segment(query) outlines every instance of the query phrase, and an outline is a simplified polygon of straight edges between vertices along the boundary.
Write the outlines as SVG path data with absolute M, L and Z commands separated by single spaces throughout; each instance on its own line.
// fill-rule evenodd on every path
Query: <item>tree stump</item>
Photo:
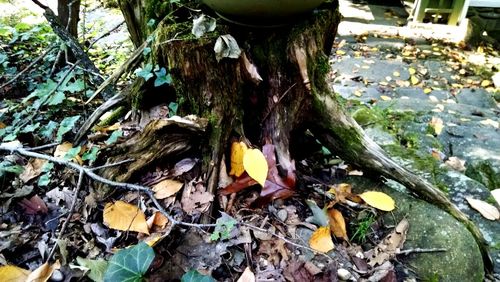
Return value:
M 340 19 L 336 4 L 327 3 L 307 18 L 298 20 L 294 25 L 271 29 L 253 29 L 218 23 L 217 30 L 197 40 L 191 36 L 191 22 L 173 24 L 163 21 L 158 25 L 152 44 L 152 63 L 168 69 L 173 80 L 171 92 L 175 94 L 179 102 L 179 114 L 192 114 L 207 119 L 208 125 L 204 137 L 196 130 L 183 129 L 175 138 L 171 138 L 172 130 L 158 130 L 157 123 L 148 127 L 156 130 L 147 130 L 127 141 L 128 147 L 120 146 L 107 152 L 108 163 L 112 163 L 128 158 L 139 158 L 136 162 L 105 169 L 104 174 L 125 182 L 147 165 L 183 151 L 179 148 L 171 149 L 174 141 L 191 148 L 193 138 L 203 138 L 199 143 L 203 160 L 203 171 L 207 178 L 207 191 L 216 194 L 221 163 L 233 137 L 249 139 L 253 145 L 273 144 L 282 181 L 295 181 L 295 164 L 289 150 L 293 135 L 308 130 L 329 149 L 349 163 L 354 164 L 365 170 L 400 182 L 415 194 L 445 210 L 467 226 L 480 246 L 487 269 L 491 269 L 491 262 L 484 239 L 476 226 L 448 200 L 444 194 L 425 180 L 395 163 L 382 149 L 366 136 L 361 128 L 342 108 L 342 102 L 330 89 L 325 79 L 330 69 L 328 59 Z M 217 36 L 230 33 L 236 40 L 242 52 L 238 59 L 224 58 L 218 61 L 213 50 Z M 168 91 L 160 91 L 150 83 L 141 83 L 141 89 L 128 98 L 132 105 L 143 110 L 142 104 L 162 100 Z M 131 154 L 124 156 L 124 148 L 134 148 Z

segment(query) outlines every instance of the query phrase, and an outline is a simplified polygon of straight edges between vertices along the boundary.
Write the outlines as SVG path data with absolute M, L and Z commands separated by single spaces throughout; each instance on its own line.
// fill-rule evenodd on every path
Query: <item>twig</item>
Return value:
M 151 189 L 147 187 L 135 184 L 113 181 L 100 176 L 93 172 L 92 168 L 85 167 L 64 159 L 51 156 L 30 151 L 25 149 L 20 146 L 15 146 L 11 144 L 3 143 L 0 146 L 0 150 L 14 152 L 18 153 L 22 155 L 35 158 L 44 159 L 57 164 L 66 166 L 76 170 L 86 175 L 95 181 L 101 182 L 101 183 L 127 190 L 135 190 L 143 193 L 147 195 L 159 211 L 168 218 L 168 219 L 172 224 L 172 226 L 179 225 L 200 228 L 216 227 L 216 224 L 198 224 L 185 222 L 174 219 L 163 207 L 154 196 L 154 195 Z
M 413 253 L 419 253 L 438 252 L 446 252 L 447 250 L 448 249 L 440 248 L 412 248 L 414 249 L 400 250 L 395 253 L 398 255 L 407 255 Z
M 267 229 L 264 229 L 244 222 L 240 223 L 239 223 L 239 225 L 247 227 L 254 230 L 268 234 L 273 236 L 279 239 L 284 241 L 284 242 L 299 248 L 305 249 L 310 251 L 314 253 L 318 253 L 330 259 L 332 258 L 325 253 L 319 252 L 307 246 L 296 243 L 292 241 L 281 235 L 275 233 Z
M 55 146 L 59 145 L 59 143 L 49 143 L 51 144 L 47 144 L 35 147 L 26 148 L 26 150 L 33 151 L 43 150 L 49 148 L 51 148 Z
M 148 43 L 146 40 L 143 44 L 136 49 L 122 66 L 113 72 L 114 73 L 101 83 L 98 88 L 94 93 L 85 103 L 86 104 L 90 103 L 93 99 L 105 89 L 108 85 L 116 83 L 118 80 L 125 72 L 130 71 L 131 67 L 136 65 L 141 62 L 141 55 L 143 51 L 146 47 Z
M 297 83 L 295 83 L 289 87 L 279 98 L 277 102 L 272 105 L 272 106 L 266 114 L 262 120 L 262 124 L 265 121 L 274 109 L 288 93 L 295 87 Z
M 91 170 L 95 171 L 96 170 L 107 168 L 120 165 L 126 163 L 128 163 L 136 160 L 132 159 L 125 159 L 127 160 L 120 161 L 115 163 L 109 164 L 104 165 L 91 168 Z
M 55 48 L 54 46 L 53 46 L 49 48 L 44 52 L 40 55 L 26 67 L 7 82 L 0 86 L 0 89 L 2 89 L 15 81 L 26 72 L 31 69 L 34 65 L 44 58 L 47 54 Z
M 113 31 L 117 29 L 125 23 L 125 21 L 123 21 L 121 22 L 103 34 L 97 38 L 93 41 L 91 43 L 88 48 L 89 49 L 91 49 L 92 46 L 100 40 L 111 34 Z
M 46 259 L 45 263 L 46 262 L 50 261 L 55 252 L 56 249 L 58 245 L 58 242 L 61 240 L 64 233 L 68 226 L 74 211 L 78 197 L 79 192 L 82 186 L 83 181 L 84 173 L 83 171 L 80 171 L 78 181 L 74 193 L 69 211 L 65 221 L 62 226 L 58 236 L 55 243 Z

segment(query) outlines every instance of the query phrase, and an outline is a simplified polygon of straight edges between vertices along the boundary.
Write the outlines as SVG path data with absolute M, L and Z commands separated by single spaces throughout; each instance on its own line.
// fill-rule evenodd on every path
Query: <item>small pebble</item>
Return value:
M 288 214 L 288 212 L 284 209 L 282 209 L 278 211 L 277 216 L 282 222 L 285 222 L 287 218 Z
M 351 274 L 348 270 L 341 268 L 339 268 L 337 272 L 339 279 L 345 281 L 349 280 L 350 276 L 351 278 Z
M 50 282 L 51 281 L 57 282 L 62 281 L 64 280 L 64 276 L 61 271 L 57 270 L 54 270 L 50 278 Z

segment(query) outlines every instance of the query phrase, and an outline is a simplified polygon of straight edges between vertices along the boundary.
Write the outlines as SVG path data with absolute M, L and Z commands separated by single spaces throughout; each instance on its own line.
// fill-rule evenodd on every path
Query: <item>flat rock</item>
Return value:
M 391 213 L 387 213 L 383 218 L 386 225 L 395 225 L 405 216 L 409 222 L 409 228 L 403 250 L 408 249 L 423 248 L 427 249 L 434 248 L 445 248 L 447 252 L 412 253 L 406 256 L 397 256 L 403 263 L 415 271 L 417 278 L 423 281 L 428 281 L 436 279 L 446 282 L 465 281 L 463 277 L 467 277 L 466 281 L 483 281 L 484 275 L 482 258 L 478 247 L 473 237 L 465 227 L 450 215 L 433 205 L 396 190 L 385 185 L 360 177 L 350 177 L 346 182 L 351 183 L 355 192 L 360 192 L 368 190 L 374 190 L 383 192 L 390 195 L 395 201 L 398 208 Z

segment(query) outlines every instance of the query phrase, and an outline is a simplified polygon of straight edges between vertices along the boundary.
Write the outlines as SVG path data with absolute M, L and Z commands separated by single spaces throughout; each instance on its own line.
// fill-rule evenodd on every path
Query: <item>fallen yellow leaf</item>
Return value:
M 268 165 L 265 157 L 260 150 L 256 149 L 248 149 L 245 154 L 243 158 L 243 165 L 245 170 L 251 178 L 258 182 L 262 186 L 264 186 L 267 177 L 268 171 Z
M 430 88 L 426 88 L 423 90 L 425 94 L 428 94 L 432 92 L 432 89 Z
M 500 213 L 496 207 L 483 201 L 471 198 L 472 197 L 466 197 L 466 199 L 470 206 L 480 213 L 483 217 L 489 220 L 496 220 L 500 219 Z
M 50 265 L 47 263 L 42 264 L 42 265 L 29 274 L 29 275 L 26 280 L 27 281 L 31 281 L 44 282 L 49 280 L 54 270 L 59 269 L 61 265 L 60 264 L 57 260 L 54 264 Z
M 341 212 L 336 209 L 333 208 L 328 210 L 328 215 L 330 219 L 329 222 L 331 231 L 336 237 L 341 238 L 347 241 L 348 241 L 348 238 L 346 230 L 346 225 L 345 220 Z
M 104 210 L 103 215 L 103 221 L 109 228 L 125 231 L 134 231 L 142 233 L 149 234 L 149 230 L 146 221 L 144 213 L 135 206 L 122 201 L 118 201 L 114 203 L 107 203 Z
M 417 71 L 413 68 L 412 67 L 408 68 L 408 70 L 410 75 L 414 75 L 416 72 Z
M 357 90 L 355 90 L 354 93 L 355 96 L 360 97 L 363 95 L 361 91 Z
M 233 175 L 237 177 L 241 176 L 245 170 L 243 166 L 243 158 L 248 148 L 246 144 L 243 142 L 233 142 L 231 146 L 231 170 L 228 175 Z
M 368 191 L 359 195 L 367 204 L 380 210 L 387 211 L 392 211 L 395 207 L 395 203 L 393 199 L 385 193 L 376 191 Z
M 310 247 L 315 250 L 321 252 L 328 252 L 334 249 L 334 245 L 331 236 L 330 232 L 330 228 L 326 226 L 322 226 L 317 229 L 311 236 L 309 242 Z
M 413 74 L 410 78 L 411 84 L 414 85 L 415 85 L 419 83 L 419 79 L 415 76 Z
M 400 73 L 396 71 L 394 73 L 393 71 L 393 76 L 398 77 L 400 76 Z
M 28 270 L 23 269 L 13 265 L 7 265 L 5 266 L 1 266 L 0 269 L 0 280 L 4 281 L 19 282 L 25 282 L 31 272 Z
M 167 179 L 158 183 L 152 187 L 152 189 L 155 193 L 155 197 L 158 199 L 164 199 L 173 195 L 179 191 L 182 187 L 184 183 L 175 180 Z
M 481 87 L 489 87 L 487 86 L 491 85 L 491 81 L 487 80 L 483 80 L 481 83 Z
M 345 51 L 341 50 L 337 50 L 336 53 L 338 55 L 344 55 L 347 53 Z
M 444 127 L 444 123 L 443 123 L 442 119 L 436 117 L 432 117 L 431 121 L 429 122 L 429 126 L 431 126 L 433 128 L 436 135 L 440 135 Z
M 381 100 L 386 101 L 392 100 L 392 98 L 388 96 L 384 95 L 382 95 L 380 96 Z

